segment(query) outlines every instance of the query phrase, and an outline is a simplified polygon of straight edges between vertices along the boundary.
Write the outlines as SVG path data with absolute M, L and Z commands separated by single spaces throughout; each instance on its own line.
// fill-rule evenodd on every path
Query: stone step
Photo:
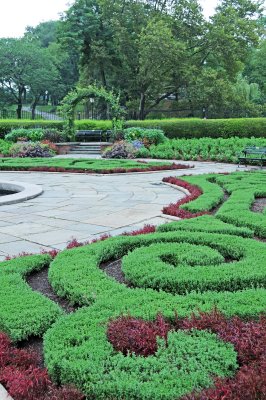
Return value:
M 74 146 L 76 147 L 72 147 L 71 150 L 75 150 L 86 151 L 95 151 L 93 150 L 100 151 L 101 149 L 101 147 L 80 147 Z
M 68 153 L 70 154 L 86 154 L 90 155 L 94 154 L 95 155 L 99 155 L 101 154 L 99 150 L 99 152 L 97 151 L 92 151 L 88 152 L 90 151 L 84 152 L 86 151 L 78 151 L 80 150 L 73 151 L 73 150 Z

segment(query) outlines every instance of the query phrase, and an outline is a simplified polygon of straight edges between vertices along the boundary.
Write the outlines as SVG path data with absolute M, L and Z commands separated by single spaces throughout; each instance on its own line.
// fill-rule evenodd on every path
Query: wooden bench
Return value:
M 88 139 L 93 138 L 99 140 L 101 143 L 103 138 L 107 141 L 109 141 L 112 131 L 110 130 L 105 131 L 101 130 L 80 130 L 76 131 L 76 139 L 80 140 L 84 142 L 88 141 Z
M 240 165 L 242 161 L 247 167 L 248 162 L 252 161 L 253 162 L 258 162 L 261 166 L 261 168 L 266 161 L 266 147 L 246 147 L 239 156 L 239 165 Z

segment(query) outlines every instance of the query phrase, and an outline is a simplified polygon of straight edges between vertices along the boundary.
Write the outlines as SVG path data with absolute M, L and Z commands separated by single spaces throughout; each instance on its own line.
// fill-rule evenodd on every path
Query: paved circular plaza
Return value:
M 22 252 L 38 252 L 42 249 L 63 249 L 72 238 L 82 241 L 90 240 L 106 233 L 115 235 L 128 231 L 138 229 L 145 224 L 152 224 L 157 225 L 165 222 L 169 219 L 161 213 L 162 207 L 183 197 L 184 193 L 162 183 L 162 178 L 168 176 L 181 176 L 187 174 L 194 174 L 231 172 L 239 170 L 236 165 L 206 162 L 193 162 L 194 169 L 149 173 L 139 173 L 107 175 L 91 174 L 20 172 L 0 172 L 0 180 L 16 181 L 41 185 L 44 193 L 38 197 L 18 204 L 0 206 L 0 262 L 8 255 L 16 255 Z

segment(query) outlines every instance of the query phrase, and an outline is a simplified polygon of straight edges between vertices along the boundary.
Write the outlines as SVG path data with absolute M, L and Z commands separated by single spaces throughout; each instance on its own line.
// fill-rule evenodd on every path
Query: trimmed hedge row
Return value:
M 9 133 L 12 129 L 23 128 L 29 129 L 34 128 L 43 128 L 47 129 L 52 128 L 58 129 L 59 131 L 63 131 L 64 121 L 54 120 L 20 120 L 14 119 L 16 120 L 0 120 L 0 138 L 4 138 L 5 135 Z M 106 120 L 75 120 L 75 126 L 77 130 L 93 129 L 108 130 L 112 129 L 112 121 Z
M 157 232 L 182 231 L 190 231 L 194 232 L 196 231 L 200 232 L 219 233 L 229 235 L 235 235 L 245 237 L 253 237 L 254 231 L 244 227 L 237 227 L 232 224 L 224 222 L 212 216 L 208 215 L 204 215 L 202 216 L 187 220 L 187 219 L 181 221 L 164 224 L 157 227 Z
M 194 118 L 192 119 L 164 119 L 160 120 L 128 121 L 124 122 L 126 127 L 157 128 L 162 129 L 168 138 L 199 138 L 204 137 L 221 138 L 228 138 L 234 136 L 245 138 L 253 137 L 265 137 L 266 129 L 266 118 L 252 118 L 230 119 L 213 119 L 207 120 Z M 32 128 L 36 127 L 45 128 L 56 128 L 59 130 L 63 130 L 64 121 L 60 121 L 38 120 L 39 121 L 25 120 L 0 120 L 0 139 L 12 129 L 17 128 Z M 75 125 L 77 130 L 88 129 L 96 129 L 107 130 L 112 129 L 112 121 L 106 120 L 76 120 Z
M 174 118 L 172 119 L 152 120 L 136 121 L 127 121 L 125 126 L 130 127 L 135 126 L 143 128 L 158 128 L 162 129 L 167 137 L 171 139 L 178 138 L 198 138 L 205 137 L 220 138 L 218 137 L 227 138 L 232 136 L 247 137 L 265 137 L 266 127 L 266 118 L 243 118 L 221 119 L 199 119 L 195 118 L 187 119 Z
M 191 119 L 167 119 L 159 120 L 129 121 L 126 122 L 126 126 L 129 127 L 157 128 L 162 129 L 168 138 L 198 138 L 205 137 L 220 138 L 218 137 L 227 138 L 235 136 L 244 138 L 255 137 L 265 137 L 266 131 L 266 118 L 252 118 L 230 119 L 198 119 L 195 118 Z
M 59 316 L 63 314 L 61 308 L 52 301 L 37 292 L 33 291 L 26 283 L 24 279 L 26 275 L 34 271 L 37 271 L 50 264 L 51 257 L 47 255 L 40 255 L 36 256 L 31 256 L 23 257 L 0 263 L 0 319 L 0 330 L 4 331 L 11 337 L 13 341 L 17 341 L 25 339 L 32 335 L 38 336 L 44 333 Z

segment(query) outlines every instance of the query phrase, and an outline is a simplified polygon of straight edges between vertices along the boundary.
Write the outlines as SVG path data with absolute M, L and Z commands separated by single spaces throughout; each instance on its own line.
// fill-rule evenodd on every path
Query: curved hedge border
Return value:
M 119 258 L 137 248 L 145 248 L 155 243 L 159 249 L 162 242 L 176 246 L 181 243 L 197 244 L 214 247 L 221 252 L 226 248 L 231 255 L 237 257 L 250 252 L 253 266 L 262 265 L 265 248 L 264 244 L 249 239 L 228 235 L 194 232 L 171 232 L 167 233 L 156 233 L 143 236 L 112 238 L 102 242 L 61 253 L 52 263 L 49 272 L 49 279 L 55 291 L 62 296 L 66 296 L 73 302 L 85 306 L 73 314 L 57 322 L 45 335 L 44 344 L 47 367 L 53 378 L 64 383 L 73 381 L 88 397 L 100 399 L 108 398 L 127 399 L 173 399 L 173 390 L 182 395 L 178 388 L 178 380 L 174 386 L 169 369 L 164 366 L 166 381 L 162 386 L 160 379 L 156 380 L 152 378 L 153 371 L 161 371 L 162 363 L 158 364 L 156 358 L 144 362 L 140 357 L 125 357 L 120 353 L 115 353 L 106 337 L 107 321 L 129 313 L 132 317 L 153 320 L 160 311 L 167 319 L 174 321 L 176 312 L 180 318 L 188 316 L 194 311 L 211 311 L 215 306 L 227 316 L 237 315 L 247 318 L 256 316 L 265 309 L 266 301 L 265 290 L 261 288 L 254 288 L 254 278 L 260 286 L 265 277 L 263 270 L 252 273 L 249 266 L 250 275 L 248 280 L 244 278 L 240 286 L 243 290 L 227 291 L 229 285 L 223 281 L 217 291 L 206 291 L 203 285 L 201 293 L 195 291 L 182 296 L 149 289 L 129 288 L 109 277 L 99 268 L 100 263 Z M 233 280 L 232 289 L 236 288 L 243 277 L 233 278 L 236 262 L 227 271 Z M 171 384 L 167 386 L 167 378 Z M 205 277 L 198 282 L 204 282 Z M 244 268 L 241 275 L 245 274 Z
M 26 339 L 32 335 L 38 336 L 44 333 L 53 322 L 63 313 L 60 307 L 52 301 L 31 289 L 24 279 L 29 273 L 39 270 L 49 265 L 51 258 L 49 255 L 36 255 L 34 256 L 23 257 L 0 263 L 0 329 L 6 332 L 14 341 Z

